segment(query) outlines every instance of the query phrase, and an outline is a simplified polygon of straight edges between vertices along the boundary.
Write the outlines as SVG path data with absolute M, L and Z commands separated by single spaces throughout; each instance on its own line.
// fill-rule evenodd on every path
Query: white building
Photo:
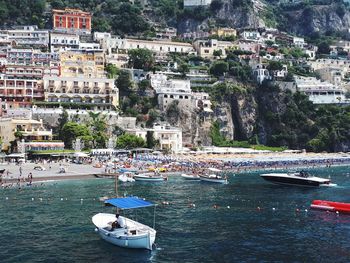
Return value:
M 156 53 L 157 54 L 166 54 L 172 52 L 183 53 L 187 54 L 188 53 L 194 52 L 193 46 L 191 44 L 187 43 L 180 42 L 162 41 L 141 40 L 139 39 L 116 39 L 118 49 L 126 50 L 142 48 L 144 49 L 148 49 Z
M 257 31 L 254 31 L 246 30 L 244 31 L 240 34 L 240 35 L 243 40 L 257 41 L 261 38 L 261 34 Z
M 210 100 L 209 94 L 204 92 L 194 93 L 191 90 L 191 84 L 190 80 L 167 79 L 167 76 L 162 74 L 151 74 L 151 85 L 155 90 L 158 97 L 158 105 L 161 110 L 166 111 L 168 106 L 174 101 L 177 100 L 179 103 L 179 107 L 193 108 L 202 109 L 207 112 L 212 112 L 211 107 L 212 104 Z
M 50 47 L 51 51 L 59 51 L 59 50 L 68 48 L 72 49 L 79 48 L 80 42 L 80 40 L 79 35 L 74 34 L 70 34 L 57 32 L 50 32 Z
M 212 108 L 211 110 L 212 105 L 209 94 L 205 92 L 193 92 L 192 94 L 193 100 L 194 98 L 195 105 L 197 109 L 201 109 L 206 112 L 213 112 Z
M 257 64 L 253 70 L 253 75 L 256 81 L 260 84 L 265 80 L 271 80 L 272 78 L 268 70 L 264 65 L 260 64 Z
M 154 139 L 159 141 L 159 146 L 161 150 L 166 150 L 175 153 L 180 152 L 182 149 L 182 131 L 180 128 L 174 127 L 169 126 L 171 125 L 165 124 L 156 124 L 150 129 L 139 128 L 131 129 L 127 129 L 126 132 L 137 136 L 142 138 L 146 141 L 147 133 L 148 132 L 152 132 L 154 137 Z
M 311 77 L 303 77 L 299 76 L 294 78 L 298 89 L 298 90 L 305 93 L 314 104 L 331 104 L 344 103 L 348 103 L 345 97 L 345 93 L 343 88 L 334 85 L 328 82 L 319 80 L 315 78 Z
M 302 48 L 306 45 L 306 43 L 304 39 L 305 38 L 297 37 L 293 37 L 293 45 L 297 47 Z
M 184 6 L 185 8 L 189 7 L 206 6 L 210 5 L 212 1 L 213 0 L 184 0 Z
M 18 26 L 13 29 L 7 30 L 2 31 L 3 33 L 8 35 L 8 40 L 15 43 L 20 46 L 48 46 L 49 42 L 49 34 L 48 30 L 39 30 L 37 26 Z

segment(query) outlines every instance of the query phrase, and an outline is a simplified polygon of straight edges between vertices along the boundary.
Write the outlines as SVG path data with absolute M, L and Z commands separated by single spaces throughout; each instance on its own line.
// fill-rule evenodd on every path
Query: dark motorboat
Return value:
M 330 179 L 327 179 L 313 176 L 306 172 L 302 171 L 301 172 L 291 173 L 277 173 L 261 174 L 260 176 L 267 181 L 278 184 L 291 185 L 310 187 L 328 186 L 332 185 Z

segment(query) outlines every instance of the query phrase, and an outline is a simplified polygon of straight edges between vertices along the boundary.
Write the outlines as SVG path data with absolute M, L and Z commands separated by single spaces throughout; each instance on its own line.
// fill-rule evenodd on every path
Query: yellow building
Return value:
M 211 31 L 212 36 L 213 35 L 217 35 L 219 37 L 227 37 L 232 36 L 236 37 L 237 35 L 237 30 L 232 28 L 217 28 Z
M 20 130 L 25 141 L 48 141 L 52 140 L 52 130 L 47 130 L 44 128 L 42 120 L 39 121 L 31 119 L 26 119 L 4 118 L 0 118 L 0 135 L 2 142 L 2 150 L 8 150 L 10 146 L 10 142 L 16 140 L 15 133 Z
M 105 69 L 104 71 L 105 63 L 105 53 L 101 50 L 73 50 L 69 51 L 60 52 L 61 77 L 78 77 L 97 78 L 101 78 L 105 77 Z
M 119 95 L 118 88 L 115 88 L 114 79 L 102 78 L 88 78 L 81 76 L 73 77 L 51 76 L 44 76 L 43 80 L 45 93 L 45 101 L 50 102 L 80 103 L 81 103 L 102 108 L 109 108 L 112 104 L 115 108 L 119 103 Z

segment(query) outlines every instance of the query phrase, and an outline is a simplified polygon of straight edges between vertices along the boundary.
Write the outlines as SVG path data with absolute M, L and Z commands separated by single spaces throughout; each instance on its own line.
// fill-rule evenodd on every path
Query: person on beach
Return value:
M 29 185 L 33 184 L 32 183 L 33 176 L 31 172 L 28 174 L 28 177 Z
M 22 167 L 20 165 L 19 169 L 20 177 L 22 176 Z

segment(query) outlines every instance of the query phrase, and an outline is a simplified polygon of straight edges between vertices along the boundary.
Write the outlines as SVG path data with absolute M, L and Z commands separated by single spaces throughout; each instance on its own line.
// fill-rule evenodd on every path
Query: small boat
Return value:
M 331 183 L 330 179 L 327 179 L 313 176 L 306 172 L 302 171 L 301 172 L 293 173 L 277 173 L 261 174 L 260 176 L 267 181 L 278 184 L 293 185 L 299 186 L 310 187 L 329 186 Z
M 139 181 L 152 182 L 160 182 L 168 179 L 167 178 L 167 177 L 162 176 L 162 175 L 150 173 L 148 173 L 144 174 L 134 175 L 134 177 L 135 181 Z
M 32 169 L 39 171 L 44 171 L 47 169 L 45 167 L 41 165 L 38 165 L 36 166 Z
M 180 174 L 182 175 L 180 176 L 186 180 L 200 180 L 200 176 L 195 174 Z
M 331 201 L 319 200 L 314 200 L 311 205 L 312 210 L 313 209 L 324 210 L 332 212 L 346 213 L 350 213 L 350 203 L 335 202 Z
M 209 182 L 214 183 L 224 184 L 228 184 L 228 181 L 226 176 L 222 176 L 217 173 L 223 172 L 221 170 L 214 168 L 208 168 L 209 171 L 212 172 L 211 174 L 199 175 L 201 181 Z
M 118 180 L 122 182 L 135 182 L 135 179 L 133 178 L 134 174 L 129 172 L 125 172 L 127 173 L 124 173 L 118 176 Z
M 112 223 L 116 221 L 116 215 L 107 213 L 98 213 L 92 217 L 92 223 L 96 226 L 95 230 L 100 236 L 104 240 L 117 246 L 125 248 L 144 249 L 152 250 L 156 235 L 156 231 L 155 229 L 143 224 L 125 217 L 121 216 L 125 224 L 124 227 L 112 228 Z M 104 203 L 118 208 L 122 210 L 129 209 L 133 209 L 154 206 L 155 208 L 155 205 L 145 200 L 134 197 L 125 197 L 123 198 L 116 198 L 105 200 Z

